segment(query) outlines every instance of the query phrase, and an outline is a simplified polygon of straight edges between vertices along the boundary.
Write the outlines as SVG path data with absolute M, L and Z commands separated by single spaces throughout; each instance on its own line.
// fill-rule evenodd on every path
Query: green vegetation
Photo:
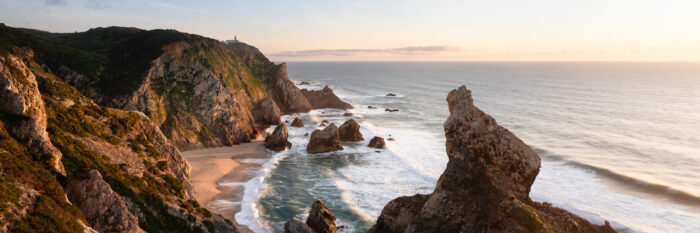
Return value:
M 9 232 L 82 232 L 82 228 L 77 221 L 84 218 L 79 210 L 65 201 L 63 190 L 56 178 L 49 171 L 48 164 L 43 163 L 40 155 L 28 151 L 26 147 L 15 140 L 8 132 L 3 122 L 11 122 L 13 117 L 2 114 L 0 125 L 0 214 L 6 221 L 0 222 L 0 227 L 9 226 Z M 24 200 L 31 203 L 21 203 L 21 196 L 30 189 L 37 190 L 36 200 Z M 11 210 L 26 208 L 27 212 L 26 216 L 18 216 Z

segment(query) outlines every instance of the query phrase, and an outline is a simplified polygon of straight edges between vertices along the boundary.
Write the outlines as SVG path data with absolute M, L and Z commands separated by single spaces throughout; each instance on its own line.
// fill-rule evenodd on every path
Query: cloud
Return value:
M 433 54 L 460 50 L 458 48 L 446 46 L 411 46 L 409 47 L 378 49 L 326 49 L 312 50 L 290 51 L 285 51 L 278 53 L 272 55 L 274 56 L 297 57 L 314 56 L 348 56 L 360 54 L 382 54 L 405 55 L 418 55 Z
M 111 3 L 112 3 L 116 0 L 87 0 L 85 3 L 85 7 L 96 9 L 102 9 L 109 8 L 111 7 Z
M 57 6 L 67 6 L 68 4 L 69 3 L 65 0 L 46 0 L 45 3 L 46 5 Z

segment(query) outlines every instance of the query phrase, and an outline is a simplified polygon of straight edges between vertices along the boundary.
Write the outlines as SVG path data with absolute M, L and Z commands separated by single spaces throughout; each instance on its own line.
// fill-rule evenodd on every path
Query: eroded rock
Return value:
M 284 150 L 292 145 L 288 140 L 288 130 L 285 124 L 280 124 L 276 126 L 276 127 L 272 134 L 271 134 L 265 138 L 264 145 L 265 147 L 275 151 L 279 151 Z
M 311 134 L 309 142 L 307 145 L 307 152 L 311 154 L 327 152 L 339 150 L 343 150 L 343 147 L 339 145 L 340 137 L 337 127 L 332 123 L 323 130 L 314 130 Z
M 474 106 L 470 91 L 463 86 L 450 92 L 447 99 L 451 116 L 444 123 L 447 153 L 449 161 L 432 194 L 397 198 L 386 205 L 370 232 L 544 232 L 615 232 L 608 224 L 601 226 L 595 225 L 565 210 L 532 201 L 529 197 L 530 188 L 539 172 L 540 158 L 534 151 L 508 130 L 498 125 L 494 119 Z
M 304 125 L 304 124 L 302 120 L 298 118 L 294 118 L 294 119 L 291 124 L 292 127 L 303 127 Z
M 137 218 L 130 213 L 125 203 L 118 194 L 114 192 L 108 184 L 103 179 L 100 173 L 95 170 L 90 170 L 86 172 L 78 172 L 69 176 L 66 185 L 65 190 L 71 202 L 82 211 L 91 227 L 99 232 L 145 232 L 139 227 Z
M 316 200 L 312 205 L 311 211 L 305 223 L 317 233 L 335 233 L 337 229 L 335 223 L 334 223 L 336 219 L 334 215 L 327 207 L 324 202 L 320 200 Z
M 281 116 L 280 110 L 271 98 L 264 98 L 256 103 L 253 109 L 253 115 L 256 122 L 263 124 L 276 125 L 280 123 L 280 114 Z
M 313 109 L 332 108 L 341 109 L 345 110 L 346 109 L 352 109 L 353 106 L 343 101 L 335 95 L 333 91 L 326 85 L 322 90 L 312 90 L 302 89 L 301 91 L 308 101 Z
M 384 148 L 385 146 L 385 142 L 383 138 L 378 136 L 374 136 L 370 141 L 368 145 L 368 147 L 379 148 Z
M 354 120 L 352 118 L 341 125 L 338 129 L 341 141 L 348 141 L 355 142 L 364 140 L 362 135 L 360 131 L 360 125 Z
M 296 218 L 292 218 L 291 220 L 287 221 L 284 225 L 285 233 L 314 233 L 316 232 L 305 223 Z

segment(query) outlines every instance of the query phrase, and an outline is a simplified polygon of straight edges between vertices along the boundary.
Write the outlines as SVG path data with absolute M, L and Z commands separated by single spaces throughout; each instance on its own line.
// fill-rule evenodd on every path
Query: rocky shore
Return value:
M 446 140 L 446 148 L 449 159 L 446 169 L 439 179 L 435 189 L 431 194 L 397 198 L 386 204 L 370 233 L 429 232 L 615 232 L 607 222 L 603 226 L 596 225 L 563 209 L 557 208 L 548 203 L 538 203 L 531 200 L 529 196 L 530 189 L 539 171 L 541 161 L 538 155 L 528 146 L 508 130 L 498 125 L 495 119 L 475 107 L 470 91 L 463 86 L 450 92 L 447 98 L 450 115 L 444 124 Z

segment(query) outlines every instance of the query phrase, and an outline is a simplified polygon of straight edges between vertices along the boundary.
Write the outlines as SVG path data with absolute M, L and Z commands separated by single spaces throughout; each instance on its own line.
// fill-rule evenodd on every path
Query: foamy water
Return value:
M 447 161 L 442 124 L 448 115 L 445 97 L 449 91 L 463 84 L 473 91 L 476 105 L 531 146 L 543 159 L 542 168 L 530 194 L 535 201 L 548 201 L 601 225 L 606 219 L 618 230 L 628 232 L 700 232 L 700 135 L 700 67 L 696 64 L 519 63 L 290 63 L 288 67 L 290 75 L 295 80 L 312 81 L 313 85 L 299 87 L 316 89 L 328 84 L 342 98 L 355 106 L 353 118 L 360 124 L 365 141 L 357 143 L 342 143 L 346 150 L 314 155 L 306 154 L 307 135 L 324 119 L 339 126 L 350 117 L 342 117 L 344 111 L 323 109 L 284 118 L 290 122 L 295 117 L 299 117 L 306 123 L 304 128 L 289 127 L 291 149 L 274 155 L 269 161 L 256 161 L 265 165 L 259 176 L 245 183 L 245 193 L 236 220 L 257 232 L 281 232 L 286 221 L 293 216 L 304 220 L 314 199 L 322 199 L 336 215 L 338 225 L 345 225 L 344 232 L 365 232 L 374 222 L 385 204 L 396 197 L 431 192 Z M 378 150 L 365 146 L 373 136 L 392 137 L 396 141 L 387 141 L 387 148 Z M 385 112 L 384 108 L 397 108 L 399 112 Z M 396 93 L 397 97 L 386 97 L 386 93 Z M 378 108 L 369 110 L 368 104 Z

